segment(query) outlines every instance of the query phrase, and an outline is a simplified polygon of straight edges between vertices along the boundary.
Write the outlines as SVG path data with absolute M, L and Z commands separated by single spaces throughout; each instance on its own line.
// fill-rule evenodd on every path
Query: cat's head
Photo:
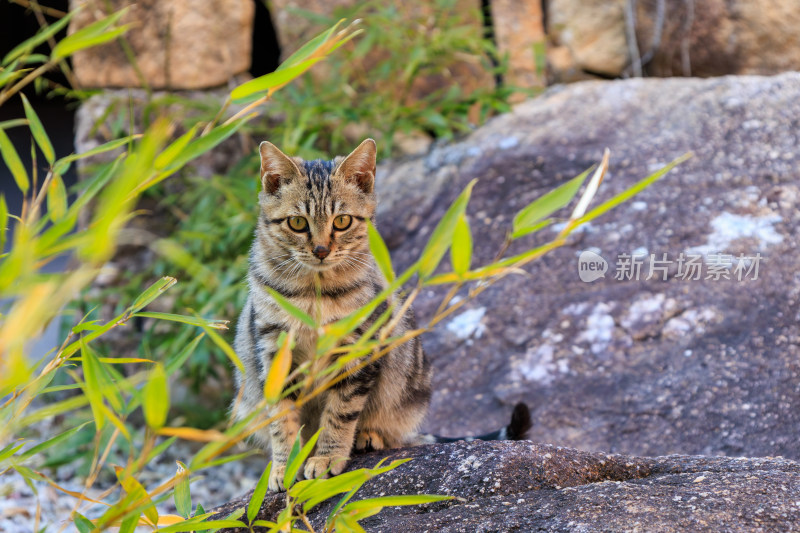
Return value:
M 260 144 L 262 192 L 259 197 L 265 233 L 274 248 L 310 269 L 321 271 L 365 261 L 364 254 L 368 253 L 367 221 L 373 217 L 376 204 L 374 185 L 376 165 L 376 143 L 371 139 L 366 139 L 347 157 L 338 157 L 330 161 L 321 160 L 305 161 L 299 158 L 290 158 L 268 141 Z

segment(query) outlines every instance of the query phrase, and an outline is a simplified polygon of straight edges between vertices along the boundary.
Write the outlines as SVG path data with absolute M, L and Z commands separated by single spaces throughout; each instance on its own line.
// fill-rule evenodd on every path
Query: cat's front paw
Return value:
M 326 478 L 330 475 L 338 475 L 343 471 L 350 457 L 343 456 L 315 456 L 306 460 L 304 471 L 304 479 Z M 329 467 L 330 471 L 328 472 Z
M 284 476 L 286 468 L 286 465 L 277 465 L 277 466 L 273 463 L 272 469 L 271 469 L 269 477 L 268 486 L 269 490 L 275 492 L 281 492 L 285 491 L 284 482 Z

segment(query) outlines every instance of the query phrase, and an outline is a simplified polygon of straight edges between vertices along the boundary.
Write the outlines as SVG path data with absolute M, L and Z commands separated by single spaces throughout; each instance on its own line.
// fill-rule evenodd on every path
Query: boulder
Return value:
M 607 146 L 611 152 L 610 170 L 596 201 L 610 198 L 680 155 L 693 150 L 695 156 L 633 199 L 576 231 L 566 245 L 526 268 L 527 274 L 509 277 L 488 289 L 422 339 L 434 367 L 434 393 L 426 430 L 448 436 L 483 433 L 505 424 L 512 405 L 523 400 L 531 406 L 534 423 L 530 439 L 590 451 L 648 455 L 684 454 L 800 457 L 800 356 L 798 313 L 797 236 L 800 232 L 800 161 L 797 122 L 800 111 L 800 73 L 789 73 L 773 77 L 730 77 L 711 79 L 643 79 L 609 82 L 588 82 L 555 88 L 493 120 L 458 143 L 437 146 L 426 156 L 379 165 L 376 183 L 381 199 L 377 224 L 390 247 L 397 272 L 415 262 L 435 225 L 463 186 L 478 177 L 468 212 L 474 239 L 474 266 L 493 260 L 514 215 L 528 203 L 596 163 Z M 610 265 L 604 278 L 584 283 L 579 276 L 579 254 L 588 250 L 601 255 Z M 445 288 L 424 289 L 414 305 L 422 324 L 437 309 Z M 683 279 L 678 272 L 680 254 L 698 258 L 702 279 Z M 639 279 L 616 279 L 626 258 L 637 252 L 642 257 Z M 509 254 L 554 238 L 555 231 L 549 227 L 514 244 Z M 735 269 L 740 254 L 758 259 L 759 272 Z M 724 267 L 722 253 L 734 256 Z M 756 260 L 742 262 L 749 269 Z
M 792 530 L 800 519 L 800 464 L 785 459 L 738 459 L 683 456 L 644 458 L 586 452 L 529 442 L 488 442 L 472 441 L 372 453 L 353 459 L 350 468 L 373 468 L 380 458 L 413 460 L 371 480 L 354 496 L 353 501 L 371 497 L 425 493 L 455 496 L 452 500 L 418 506 L 384 508 L 379 514 L 360 522 L 369 532 L 409 532 L 570 531 L 742 531 Z M 285 494 L 268 494 L 259 512 L 258 519 L 274 520 L 285 504 Z M 310 513 L 310 522 L 318 532 L 337 499 L 322 504 Z M 215 518 L 222 518 L 248 505 L 252 492 L 217 509 Z
M 637 54 L 646 74 L 659 77 L 680 76 L 715 76 L 729 74 L 771 74 L 800 69 L 800 36 L 796 30 L 800 21 L 800 4 L 793 0 L 777 0 L 766 4 L 744 0 L 706 0 L 702 2 L 679 0 L 615 0 L 611 1 L 547 0 L 546 5 L 549 64 L 552 78 L 557 81 L 572 81 L 594 75 L 606 77 L 630 76 L 637 73 L 631 65 Z M 629 40 L 629 31 L 636 35 L 635 47 Z
M 517 87 L 531 88 L 544 86 L 543 65 L 538 64 L 537 50 L 544 50 L 545 38 L 542 4 L 541 0 L 494 0 L 490 3 L 492 28 L 499 55 L 503 57 L 508 55 L 508 69 L 503 80 Z
M 70 10 L 84 6 L 70 23 L 69 31 L 72 33 L 128 5 L 129 10 L 120 22 L 133 25 L 124 36 L 135 59 L 135 64 L 130 61 L 123 45 L 118 41 L 80 51 L 73 56 L 73 64 L 76 77 L 82 87 L 102 88 L 117 87 L 140 87 L 145 83 L 152 88 L 181 89 L 199 89 L 223 85 L 235 75 L 250 69 L 254 8 L 253 0 L 176 0 L 172 1 L 144 0 L 133 2 L 129 0 L 70 0 Z

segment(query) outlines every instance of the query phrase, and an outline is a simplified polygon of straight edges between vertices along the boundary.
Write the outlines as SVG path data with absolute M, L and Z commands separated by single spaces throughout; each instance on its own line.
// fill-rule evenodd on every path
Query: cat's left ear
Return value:
M 371 137 L 362 142 L 359 146 L 340 163 L 335 172 L 336 175 L 341 177 L 347 181 L 356 184 L 364 193 L 369 194 L 373 193 L 376 168 L 376 161 L 377 149 L 375 141 Z

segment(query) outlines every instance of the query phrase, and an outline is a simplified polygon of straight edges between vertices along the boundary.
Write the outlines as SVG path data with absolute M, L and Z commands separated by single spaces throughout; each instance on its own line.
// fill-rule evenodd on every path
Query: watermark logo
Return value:
M 583 282 L 592 282 L 600 278 L 604 278 L 609 266 L 607 261 L 600 255 L 590 250 L 586 250 L 581 253 L 578 260 L 578 275 Z
M 681 253 L 671 259 L 667 253 L 656 254 L 637 251 L 618 254 L 614 267 L 613 279 L 617 281 L 633 281 L 657 279 L 663 281 L 674 279 L 689 281 L 709 280 L 714 281 L 726 280 L 735 281 L 758 280 L 760 263 L 766 259 L 759 253 L 748 255 L 741 253 L 737 256 L 725 253 Z M 605 274 L 609 269 L 609 261 L 590 249 L 580 253 L 578 260 L 578 274 L 582 282 L 592 282 L 600 278 L 606 278 Z

